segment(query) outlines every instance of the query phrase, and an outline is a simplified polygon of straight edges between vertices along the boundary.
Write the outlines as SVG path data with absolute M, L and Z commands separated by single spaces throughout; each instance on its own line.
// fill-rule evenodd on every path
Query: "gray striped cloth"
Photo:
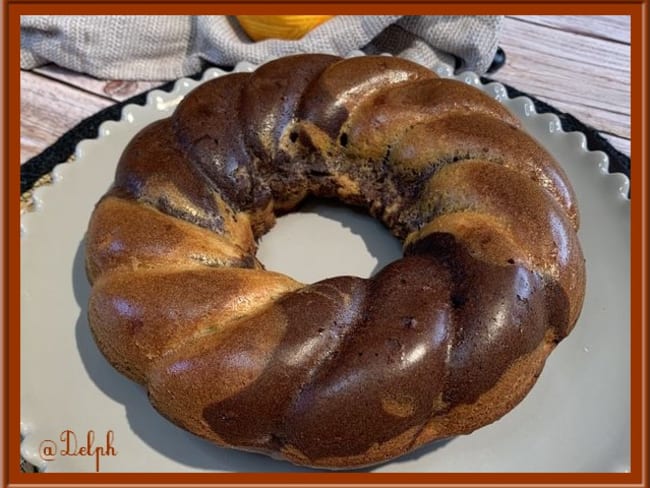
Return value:
M 315 28 L 299 41 L 271 40 L 252 42 L 233 17 L 225 16 L 21 16 L 21 69 L 31 69 L 49 63 L 104 79 L 118 79 L 159 80 L 174 79 L 201 71 L 207 63 L 222 66 L 234 66 L 239 60 L 259 64 L 276 57 L 298 53 L 319 52 L 342 55 L 359 49 L 368 54 L 388 53 L 415 61 L 431 68 L 442 63 L 453 68 L 458 61 L 464 68 L 483 74 L 490 65 L 496 51 L 502 20 L 501 16 L 337 16 Z

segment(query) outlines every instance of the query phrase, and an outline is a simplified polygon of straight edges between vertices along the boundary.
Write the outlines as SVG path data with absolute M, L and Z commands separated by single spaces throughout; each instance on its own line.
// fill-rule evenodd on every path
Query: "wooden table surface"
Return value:
M 507 16 L 504 21 L 499 43 L 506 53 L 507 59 L 505 66 L 491 76 L 520 90 L 535 96 L 561 110 L 570 113 L 586 124 L 595 128 L 624 154 L 630 155 L 630 20 L 629 16 Z M 163 81 L 138 81 L 100 80 L 49 65 L 30 72 L 21 71 L 21 164 L 45 149 L 76 124 L 105 107 L 161 84 Z

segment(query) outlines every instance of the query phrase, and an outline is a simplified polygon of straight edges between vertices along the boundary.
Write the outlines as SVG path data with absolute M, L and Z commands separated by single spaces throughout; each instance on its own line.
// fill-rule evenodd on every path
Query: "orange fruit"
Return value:
M 296 40 L 301 38 L 312 29 L 333 17 L 332 15 L 240 15 L 236 17 L 241 26 L 251 39 L 258 41 L 271 38 L 275 39 Z

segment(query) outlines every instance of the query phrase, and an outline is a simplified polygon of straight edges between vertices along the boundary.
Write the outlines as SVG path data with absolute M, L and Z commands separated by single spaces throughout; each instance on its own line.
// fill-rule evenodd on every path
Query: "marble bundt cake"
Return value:
M 346 469 L 387 461 L 434 440 L 469 433 L 500 418 L 522 400 L 537 379 L 550 352 L 573 328 L 582 307 L 585 283 L 584 261 L 576 233 L 579 224 L 575 197 L 562 169 L 507 109 L 476 88 L 454 80 L 440 78 L 426 68 L 398 58 L 379 56 L 349 58 L 315 54 L 279 58 L 250 73 L 227 74 L 202 84 L 185 97 L 170 118 L 148 125 L 131 141 L 120 159 L 113 185 L 96 206 L 87 231 L 86 268 L 92 287 L 88 319 L 98 347 L 115 369 L 146 387 L 151 403 L 166 419 L 219 445 L 269 454 L 303 466 Z M 366 209 L 404 243 L 404 256 L 368 279 L 342 275 L 307 285 L 266 269 L 256 258 L 256 240 L 273 226 L 276 216 L 293 210 L 308 196 L 332 198 Z

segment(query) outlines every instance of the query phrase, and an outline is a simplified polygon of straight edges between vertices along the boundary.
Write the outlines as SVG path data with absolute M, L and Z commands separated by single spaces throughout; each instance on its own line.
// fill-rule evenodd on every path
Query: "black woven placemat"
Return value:
M 21 165 L 21 194 L 32 189 L 35 183 L 42 177 L 50 173 L 56 165 L 68 161 L 73 154 L 78 143 L 83 140 L 97 137 L 100 124 L 107 120 L 120 120 L 123 107 L 128 104 L 145 104 L 148 91 L 106 108 L 82 121 L 63 135 L 57 141 L 42 152 Z M 613 147 L 596 129 L 585 124 L 570 114 L 561 111 L 537 98 L 508 85 L 502 83 L 510 97 L 525 96 L 532 100 L 538 113 L 554 113 L 559 117 L 563 129 L 568 132 L 573 131 L 579 131 L 585 134 L 588 150 L 600 150 L 607 154 L 610 162 L 609 171 L 613 173 L 622 173 L 630 177 L 630 158 Z M 169 91 L 173 89 L 175 81 L 170 81 L 154 89 Z M 499 81 L 484 77 L 480 81 L 485 82 Z M 191 77 L 195 79 L 201 79 L 202 72 Z

